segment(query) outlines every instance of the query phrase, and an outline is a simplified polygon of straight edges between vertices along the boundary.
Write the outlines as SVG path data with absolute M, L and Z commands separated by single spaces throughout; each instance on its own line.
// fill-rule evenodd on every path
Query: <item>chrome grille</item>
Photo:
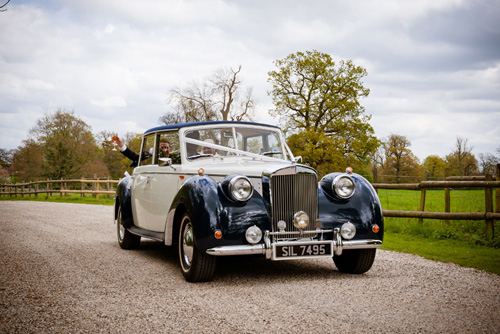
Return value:
M 310 221 L 309 226 L 307 230 L 315 230 L 315 221 L 318 217 L 318 201 L 317 179 L 316 174 L 302 173 L 300 174 L 276 175 L 272 175 L 270 179 L 271 191 L 271 204 L 273 231 L 278 231 L 277 225 L 278 221 L 282 220 L 286 222 L 286 231 L 298 231 L 293 224 L 293 216 L 298 211 L 304 211 L 309 215 Z

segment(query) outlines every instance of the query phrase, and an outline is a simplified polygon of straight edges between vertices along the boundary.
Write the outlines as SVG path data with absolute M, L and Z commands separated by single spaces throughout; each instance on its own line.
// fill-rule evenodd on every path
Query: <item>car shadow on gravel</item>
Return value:
M 229 283 L 251 281 L 255 283 L 259 283 L 259 281 L 272 281 L 281 282 L 292 279 L 295 281 L 300 280 L 306 280 L 339 279 L 346 276 L 356 278 L 366 277 L 369 273 L 362 275 L 350 275 L 339 272 L 334 264 L 332 259 L 325 258 L 319 259 L 307 259 L 287 261 L 272 261 L 268 260 L 263 256 L 236 256 L 218 257 L 217 262 L 217 266 L 214 281 L 222 283 Z M 165 246 L 160 242 L 149 240 L 141 240 L 140 247 L 132 251 L 135 254 L 146 259 L 162 262 L 170 268 L 174 270 L 179 270 L 178 250 L 176 246 Z

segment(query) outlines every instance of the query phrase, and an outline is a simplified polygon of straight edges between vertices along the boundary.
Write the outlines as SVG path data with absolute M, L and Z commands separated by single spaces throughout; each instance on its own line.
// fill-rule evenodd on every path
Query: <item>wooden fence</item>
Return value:
M 389 217 L 419 218 L 419 222 L 423 222 L 423 219 L 438 219 L 447 221 L 452 220 L 484 220 L 486 224 L 486 238 L 494 237 L 494 220 L 500 220 L 500 180 L 498 172 L 497 174 L 497 181 L 493 181 L 491 175 L 487 175 L 482 177 L 457 177 L 449 178 L 445 181 L 424 181 L 414 184 L 390 184 L 374 183 L 373 185 L 376 190 L 381 189 L 390 189 L 413 190 L 421 192 L 419 210 L 420 211 L 383 210 L 383 216 Z M 450 189 L 465 189 L 484 189 L 485 193 L 485 209 L 483 212 L 450 213 Z M 444 189 L 445 203 L 445 212 L 425 212 L 426 193 L 427 189 Z M 493 189 L 495 188 L 495 196 L 493 196 Z
M 374 183 L 373 185 L 376 190 L 381 189 L 392 189 L 413 190 L 421 192 L 419 211 L 383 210 L 384 217 L 391 217 L 419 218 L 420 223 L 425 219 L 438 219 L 447 221 L 452 220 L 485 220 L 486 224 L 486 237 L 494 236 L 494 220 L 500 220 L 500 173 L 497 173 L 497 181 L 493 181 L 491 175 L 479 177 L 458 177 L 448 178 L 447 181 L 422 181 L 421 183 L 409 184 L 392 184 Z M 0 196 L 37 196 L 45 193 L 47 198 L 57 193 L 61 196 L 72 193 L 79 193 L 82 197 L 86 194 L 94 194 L 98 199 L 100 194 L 104 194 L 108 196 L 115 194 L 114 184 L 118 184 L 119 180 L 101 179 L 75 179 L 71 180 L 49 180 L 12 184 L 0 184 Z M 450 213 L 450 189 L 458 189 L 460 188 L 470 188 L 475 189 L 479 188 L 485 190 L 485 212 Z M 426 189 L 445 189 L 445 212 L 425 212 Z M 69 184 L 80 184 L 79 189 L 70 189 Z M 92 190 L 86 190 L 86 184 L 92 184 Z M 493 188 L 496 188 L 495 193 L 495 200 L 493 194 Z M 105 189 L 101 188 L 101 184 L 105 184 Z M 53 185 L 59 185 L 58 190 Z
M 98 200 L 100 194 L 104 194 L 108 196 L 115 194 L 115 189 L 114 184 L 118 184 L 119 180 L 103 179 L 76 179 L 64 180 L 48 180 L 11 184 L 0 184 L 0 196 L 10 197 L 11 196 L 17 197 L 19 195 L 22 197 L 28 196 L 29 197 L 33 196 L 38 197 L 39 194 L 45 194 L 47 198 L 55 194 L 60 194 L 60 196 L 73 193 L 79 193 L 83 197 L 87 194 L 94 194 Z M 88 191 L 87 187 L 90 183 L 92 189 Z M 71 183 L 72 184 L 77 186 L 70 187 Z M 104 183 L 104 187 L 100 186 Z

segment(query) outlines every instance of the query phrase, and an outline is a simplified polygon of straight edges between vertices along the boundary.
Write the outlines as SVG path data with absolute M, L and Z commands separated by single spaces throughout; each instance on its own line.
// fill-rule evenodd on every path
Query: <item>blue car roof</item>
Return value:
M 278 126 L 261 123 L 241 121 L 205 121 L 203 122 L 194 122 L 166 125 L 155 127 L 145 131 L 144 135 L 154 132 L 168 130 L 174 130 L 179 129 L 185 127 L 205 125 L 227 124 L 244 125 L 251 125 L 266 126 L 270 127 L 279 128 Z

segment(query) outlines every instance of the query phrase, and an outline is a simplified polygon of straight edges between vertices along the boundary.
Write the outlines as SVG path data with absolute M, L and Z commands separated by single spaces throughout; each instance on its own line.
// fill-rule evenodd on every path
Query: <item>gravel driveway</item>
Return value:
M 55 203 L 0 201 L 0 333 L 327 333 L 500 333 L 500 276 L 458 266 L 426 260 L 417 256 L 378 250 L 374 266 L 367 274 L 355 276 L 339 273 L 330 259 L 273 262 L 257 257 L 228 257 L 220 259 L 214 282 L 191 284 L 184 280 L 177 263 L 176 251 L 157 242 L 142 241 L 140 249 L 131 251 L 121 250 L 117 244 L 111 206 Z

